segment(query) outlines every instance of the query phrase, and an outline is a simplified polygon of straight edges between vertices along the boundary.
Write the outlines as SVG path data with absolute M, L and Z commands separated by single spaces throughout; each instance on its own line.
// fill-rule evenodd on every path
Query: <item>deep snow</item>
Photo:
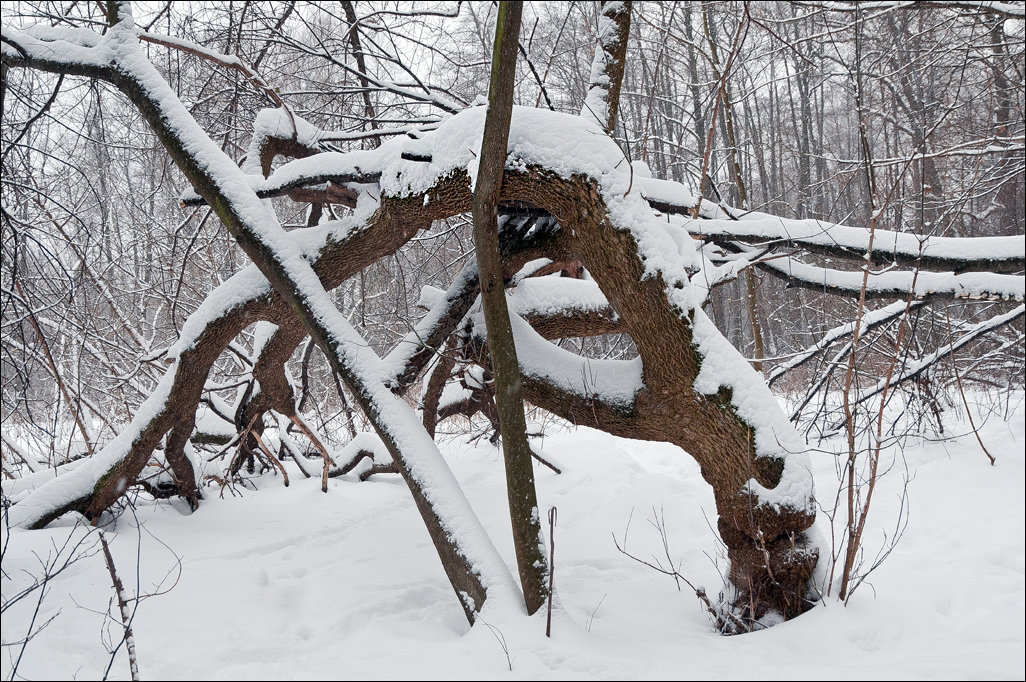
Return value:
M 142 679 L 446 678 L 451 679 L 764 678 L 819 679 L 1024 678 L 1024 409 L 1021 391 L 1007 421 L 992 407 L 980 408 L 981 438 L 999 461 L 992 468 L 963 421 L 949 414 L 948 432 L 967 434 L 953 441 L 909 441 L 903 451 L 910 475 L 908 528 L 893 552 L 844 607 L 833 598 L 796 620 L 751 635 L 718 637 L 690 590 L 619 553 L 612 537 L 642 558 L 664 557 L 653 515 L 665 518 L 670 555 L 689 579 L 715 595 L 721 587 L 712 495 L 691 458 L 671 445 L 623 440 L 589 429 L 570 430 L 548 421 L 542 448 L 565 472 L 536 468 L 541 508 L 558 507 L 555 541 L 556 609 L 551 640 L 544 637 L 544 613 L 529 619 L 510 610 L 486 609 L 482 624 L 469 629 L 404 484 L 396 475 L 382 475 L 360 484 L 353 476 L 331 480 L 328 495 L 294 469 L 289 489 L 272 473 L 257 480 L 259 491 L 206 489 L 206 500 L 195 514 L 185 516 L 179 503 L 139 500 L 106 530 L 121 577 L 131 592 L 170 591 L 139 602 L 133 625 Z M 100 679 L 110 659 L 105 647 L 120 637 L 120 626 L 103 617 L 114 595 L 101 553 L 80 560 L 52 581 L 35 624 L 58 615 L 26 648 L 17 673 L 29 679 Z M 453 435 L 441 448 L 480 518 L 512 570 L 514 564 L 499 452 L 481 439 L 472 447 Z M 57 543 L 89 532 L 68 516 L 42 531 L 5 530 L 4 600 L 13 595 Z M 869 521 L 868 544 L 872 554 L 895 525 L 905 470 L 900 465 L 881 480 Z M 8 680 L 20 647 L 6 645 L 23 637 L 35 606 L 35 594 L 2 614 L 2 676 Z M 820 503 L 831 500 L 838 484 L 831 454 L 814 452 L 811 457 Z M 128 664 L 122 647 L 111 669 L 111 679 L 128 678 Z

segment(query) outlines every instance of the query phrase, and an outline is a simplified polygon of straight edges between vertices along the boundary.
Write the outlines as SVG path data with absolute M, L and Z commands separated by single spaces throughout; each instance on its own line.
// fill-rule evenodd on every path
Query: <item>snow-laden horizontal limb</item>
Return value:
M 1007 300 L 1022 301 L 1026 295 L 1026 276 L 990 272 L 945 272 L 893 270 L 871 271 L 865 281 L 865 298 L 897 298 L 911 295 L 914 299 L 951 298 L 969 300 Z M 863 286 L 863 272 L 847 271 L 810 265 L 788 256 L 780 258 L 766 259 L 759 263 L 758 267 L 794 286 L 845 296 L 859 296 Z
M 1017 271 L 1026 268 L 1026 236 L 960 238 L 935 236 L 876 229 L 871 261 L 880 265 L 918 265 L 931 269 L 948 269 L 958 272 L 974 270 Z M 692 235 L 725 244 L 734 241 L 760 244 L 797 246 L 808 250 L 849 259 L 864 259 L 869 246 L 869 229 L 842 225 L 822 221 L 787 219 L 751 211 L 741 215 L 739 220 L 710 219 L 684 220 L 680 223 Z
M 727 211 L 703 201 L 703 219 L 687 218 L 700 200 L 684 184 L 646 176 L 646 171 L 639 171 L 637 175 L 631 174 L 631 182 L 654 210 L 673 215 L 671 222 L 696 237 L 728 246 L 733 241 L 763 246 L 788 245 L 844 259 L 864 259 L 869 246 L 868 228 L 836 224 L 823 221 L 789 219 L 759 212 Z M 328 201 L 352 206 L 361 185 L 378 184 L 387 167 L 402 174 L 393 163 L 397 158 L 429 167 L 438 163 L 429 145 L 433 133 L 427 132 L 416 139 L 398 138 L 377 149 L 313 154 L 317 141 L 329 135 L 300 120 L 301 133 L 294 144 L 306 145 L 299 158 L 287 163 L 266 178 L 254 172 L 248 176 L 253 189 L 263 198 L 289 195 L 299 201 Z M 930 269 L 949 269 L 958 273 L 973 271 L 1015 272 L 1026 268 L 1026 236 L 960 238 L 918 234 L 877 229 L 870 261 L 878 265 L 916 265 Z M 258 130 L 264 139 L 272 118 L 281 129 L 282 120 L 276 109 L 258 117 Z M 187 192 L 182 198 L 184 205 L 197 205 L 204 202 L 195 192 Z M 251 148 L 250 157 L 260 158 L 259 152 Z

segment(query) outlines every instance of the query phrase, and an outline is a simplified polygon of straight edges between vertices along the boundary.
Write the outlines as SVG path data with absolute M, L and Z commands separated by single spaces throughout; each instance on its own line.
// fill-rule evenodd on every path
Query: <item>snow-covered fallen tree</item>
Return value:
M 817 510 L 805 447 L 761 376 L 720 333 L 702 308 L 711 290 L 747 268 L 760 268 L 792 283 L 833 293 L 923 300 L 953 298 L 1023 301 L 1024 237 L 945 240 L 892 233 L 867 229 L 741 213 L 700 200 L 679 184 L 650 177 L 629 162 L 608 133 L 616 116 L 609 93 L 592 87 L 583 117 L 517 106 L 512 118 L 500 204 L 504 214 L 500 237 L 526 400 L 573 423 L 589 425 L 621 436 L 673 442 L 697 460 L 715 495 L 719 533 L 728 550 L 732 616 L 749 624 L 773 611 L 788 619 L 806 610 L 819 549 L 808 533 Z M 37 528 L 72 510 L 95 521 L 132 485 L 161 441 L 179 493 L 196 506 L 201 496 L 190 445 L 205 383 L 218 356 L 257 320 L 275 324 L 254 353 L 250 387 L 233 416 L 243 442 L 266 412 L 298 419 L 295 391 L 285 365 L 303 339 L 312 337 L 359 404 L 412 493 L 453 587 L 471 621 L 487 599 L 516 600 L 513 580 L 431 440 L 442 390 L 453 366 L 435 358 L 443 347 L 464 346 L 466 360 L 488 366 L 477 309 L 477 269 L 468 265 L 446 291 L 424 297 L 429 313 L 382 358 L 332 304 L 326 293 L 378 260 L 389 257 L 433 222 L 470 211 L 486 109 L 453 107 L 450 116 L 413 135 L 397 136 L 371 151 L 321 151 L 332 138 L 284 108 L 261 113 L 247 164 L 240 168 L 202 130 L 147 57 L 127 3 L 110 3 L 111 25 L 105 33 L 51 28 L 3 29 L 3 64 L 99 79 L 113 84 L 137 107 L 194 189 L 181 203 L 209 205 L 253 262 L 215 289 L 181 327 L 178 341 L 162 354 L 166 373 L 120 434 L 82 464 L 21 494 L 10 511 L 11 524 Z M 637 360 L 589 360 L 553 345 L 551 338 L 626 332 L 637 348 Z M 268 197 L 349 206 L 349 216 L 286 234 Z M 869 274 L 819 266 L 795 257 L 802 250 L 862 261 L 895 263 L 887 272 Z M 593 84 L 610 84 L 606 66 L 615 66 L 615 3 L 609 3 L 600 34 L 608 37 L 592 71 Z M 526 277 L 525 266 L 540 259 L 580 263 L 590 278 Z M 423 423 L 402 397 L 430 368 Z M 1018 311 L 977 328 L 980 334 L 1022 316 Z M 279 154 L 291 159 L 272 171 L 272 162 Z

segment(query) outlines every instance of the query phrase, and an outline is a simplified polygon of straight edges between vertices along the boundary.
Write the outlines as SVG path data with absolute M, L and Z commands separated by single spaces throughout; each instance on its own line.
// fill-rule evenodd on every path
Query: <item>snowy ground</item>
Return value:
M 544 637 L 544 613 L 531 618 L 486 609 L 480 626 L 469 629 L 409 496 L 398 476 L 332 480 L 328 495 L 295 471 L 289 489 L 270 473 L 258 482 L 262 489 L 220 499 L 212 488 L 199 511 L 187 517 L 176 503 L 141 501 L 106 530 L 119 572 L 130 592 L 165 592 L 140 601 L 133 623 L 142 679 L 273 679 L 344 678 L 545 679 L 721 678 L 852 679 L 1024 679 L 1024 411 L 1021 392 L 1008 420 L 990 410 L 980 436 L 999 462 L 992 468 L 971 433 L 953 441 L 908 443 L 903 452 L 910 473 L 908 529 L 894 551 L 845 607 L 834 599 L 791 622 L 740 638 L 717 636 L 691 590 L 619 553 L 612 538 L 645 559 L 666 557 L 653 518 L 665 518 L 670 555 L 689 579 L 715 596 L 720 586 L 712 495 L 693 461 L 673 446 L 618 439 L 596 431 L 547 429 L 543 449 L 565 469 L 562 476 L 537 468 L 542 509 L 557 506 L 555 579 L 558 595 L 551 640 Z M 34 628 L 57 615 L 24 649 L 16 674 L 27 679 L 101 679 L 111 659 L 107 648 L 120 639 L 120 626 L 104 617 L 113 595 L 102 553 L 92 553 L 53 579 L 35 617 Z M 483 522 L 513 566 L 501 463 L 495 448 L 452 440 L 442 449 Z M 70 534 L 77 541 L 89 532 L 67 517 L 43 531 L 4 533 L 4 600 L 9 599 Z M 897 521 L 904 471 L 899 467 L 881 481 L 866 534 L 873 554 Z M 22 647 L 10 645 L 25 634 L 37 605 L 35 593 L 2 614 L 2 677 L 8 680 Z M 818 496 L 825 503 L 838 488 L 832 457 L 813 454 Z M 128 678 L 128 662 L 122 647 L 109 671 L 112 679 Z M 966 432 L 966 425 L 952 418 L 948 431 Z M 95 531 L 83 545 L 97 552 Z

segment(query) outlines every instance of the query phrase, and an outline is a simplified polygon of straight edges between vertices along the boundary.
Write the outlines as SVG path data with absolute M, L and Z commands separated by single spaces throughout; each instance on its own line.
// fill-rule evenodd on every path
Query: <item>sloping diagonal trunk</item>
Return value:
M 334 370 L 344 379 L 389 450 L 408 485 L 456 594 L 471 622 L 489 594 L 496 594 L 505 600 L 516 600 L 516 590 L 504 565 L 434 445 L 421 428 L 412 410 L 385 387 L 380 363 L 326 296 L 324 289 L 309 262 L 286 236 L 271 209 L 258 199 L 241 171 L 202 131 L 146 57 L 137 41 L 128 3 L 108 3 L 112 26 L 105 38 L 114 62 L 103 72 L 138 108 L 180 169 L 209 204 L 263 274 L 323 350 Z M 130 481 L 114 487 L 122 490 Z
M 625 67 L 626 50 L 629 35 L 632 4 L 631 0 L 606 0 L 601 3 L 597 31 L 598 44 L 595 49 L 585 100 L 580 115 L 599 124 L 608 134 L 614 135 L 617 123 L 619 99 Z

